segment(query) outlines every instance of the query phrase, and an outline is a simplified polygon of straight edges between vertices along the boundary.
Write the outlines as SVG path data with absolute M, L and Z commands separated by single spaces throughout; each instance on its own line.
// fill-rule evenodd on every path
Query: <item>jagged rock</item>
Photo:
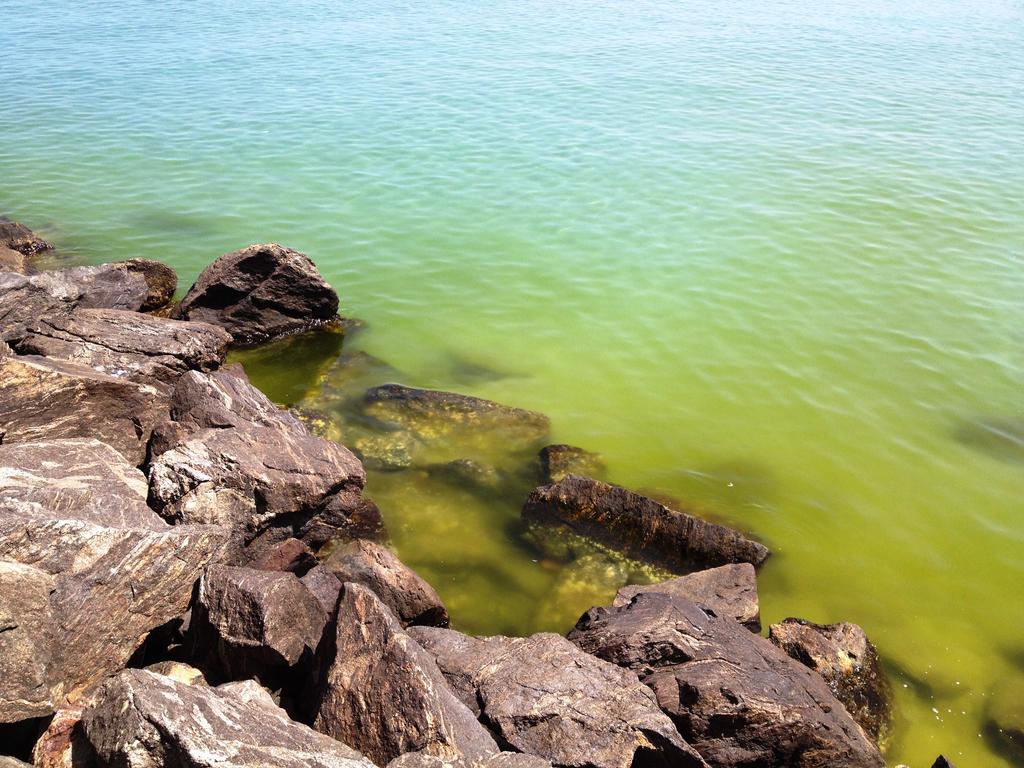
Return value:
M 32 256 L 43 251 L 52 250 L 53 246 L 49 243 L 36 235 L 24 225 L 4 217 L 0 217 L 0 246 L 17 251 L 27 256 Z
M 382 544 L 365 540 L 353 540 L 339 545 L 324 562 L 325 566 L 337 576 L 340 581 L 358 583 L 371 589 L 377 596 L 399 619 L 403 626 L 417 624 L 435 626 L 447 626 L 449 621 L 448 613 L 441 599 L 433 588 L 413 570 L 400 561 L 392 551 Z
M 619 590 L 612 605 L 618 607 L 628 604 L 637 594 L 654 592 L 680 596 L 714 611 L 717 615 L 730 618 L 742 624 L 755 633 L 759 633 L 761 628 L 755 568 L 748 563 L 737 563 L 700 571 L 656 584 L 626 586 Z
M 514 752 L 502 752 L 475 760 L 470 760 L 463 758 L 444 758 L 432 756 L 419 752 L 414 752 L 399 756 L 388 764 L 387 768 L 551 768 L 551 762 L 537 756 Z
M 847 623 L 821 625 L 794 618 L 789 618 L 770 627 L 768 639 L 791 657 L 821 675 L 831 691 L 863 729 L 877 742 L 883 743 L 891 726 L 891 688 L 880 663 L 876 648 L 868 639 L 862 628 L 855 624 Z
M 252 561 L 249 567 L 257 570 L 291 572 L 300 577 L 317 565 L 317 558 L 306 544 L 294 538 L 288 538 L 263 552 Z
M 27 326 L 28 334 L 14 345 L 20 354 L 36 355 L 80 364 L 109 375 L 146 383 L 158 382 L 170 386 L 185 372 L 192 369 L 207 370 L 215 368 L 224 360 L 230 336 L 222 329 L 202 323 L 181 322 L 123 310 L 101 309 L 77 309 L 71 315 L 39 319 Z
M 68 314 L 77 306 L 82 295 L 81 288 L 54 272 L 30 276 L 21 275 L 14 272 L 0 272 L 0 339 L 7 342 L 15 341 L 26 334 L 26 325 L 42 317 L 55 317 Z
M 636 674 L 586 654 L 559 635 L 540 634 L 527 638 L 471 638 L 448 629 L 412 628 L 409 634 L 434 656 L 443 674 L 464 702 L 474 702 L 477 713 L 502 741 L 515 749 L 548 759 L 553 765 L 577 768 L 629 768 L 634 765 L 657 766 L 706 766 L 698 754 L 685 743 L 668 717 L 660 711 L 652 692 L 638 681 Z
M 993 742 L 999 745 L 1008 757 L 1015 761 L 1024 760 L 1024 678 L 1016 677 L 1001 681 L 988 702 L 985 713 L 986 729 Z
M 0 272 L 12 272 L 20 274 L 27 274 L 29 271 L 29 262 L 28 257 L 18 251 L 6 247 L 0 246 Z
M 710 765 L 722 768 L 757 765 L 782 765 L 801 768 L 883 768 L 885 764 L 877 748 L 844 709 L 821 678 L 768 642 L 730 619 L 718 616 L 679 596 L 642 592 L 625 606 L 590 609 L 569 635 L 569 639 L 587 652 L 635 671 L 656 695 L 659 706 L 673 719 L 684 739 L 696 748 Z
M 333 616 L 336 610 L 343 583 L 327 568 L 322 565 L 317 565 L 299 579 L 319 602 L 325 613 L 329 616 Z
M 313 549 L 319 549 L 332 540 L 341 539 L 367 539 L 378 540 L 384 538 L 386 533 L 380 510 L 374 502 L 354 491 L 338 492 L 330 497 L 316 514 L 297 530 L 296 535 Z
M 548 445 L 540 450 L 539 457 L 540 482 L 544 485 L 558 482 L 570 473 L 595 478 L 602 478 L 606 471 L 604 462 L 599 455 L 574 446 L 562 444 Z
M 194 526 L 169 527 L 145 505 L 145 492 L 130 466 L 112 450 L 91 441 L 52 441 L 45 443 L 0 445 L 0 475 L 4 490 L 0 498 L 0 554 L 6 580 L 0 599 L 11 629 L 0 634 L 0 710 L 3 720 L 14 721 L 37 716 L 40 711 L 53 712 L 63 700 L 72 701 L 106 675 L 123 667 L 150 632 L 184 613 L 195 581 L 206 564 L 220 556 L 226 536 L 220 529 Z
M 126 670 L 103 684 L 96 694 L 96 704 L 85 711 L 83 727 L 103 764 L 133 768 L 161 768 L 178 765 L 199 768 L 371 768 L 371 764 L 353 749 L 288 718 L 285 712 L 263 698 L 246 696 L 235 687 L 209 688 L 187 685 L 141 670 Z
M 213 565 L 207 569 L 201 580 L 192 622 L 192 629 L 197 639 L 197 647 L 211 649 L 218 665 L 228 680 L 255 676 L 263 680 L 275 680 L 274 675 L 311 657 L 319 644 L 328 618 L 320 603 L 293 573 L 266 571 L 220 565 Z
M 940 755 L 935 761 L 932 766 L 932 768 L 956 768 L 956 766 L 949 760 L 944 755 Z
M 500 432 L 502 441 L 508 450 L 532 446 L 545 439 L 549 430 L 549 419 L 542 414 L 452 392 L 412 388 L 396 384 L 388 384 L 368 389 L 363 398 L 363 407 L 366 413 L 394 428 L 406 429 L 421 438 L 434 439 L 462 431 L 476 432 L 483 431 Z
M 160 262 L 144 259 L 132 259 L 120 263 L 130 273 L 142 276 L 147 286 L 147 292 L 140 305 L 139 311 L 146 312 L 154 311 L 162 308 L 170 303 L 177 289 L 178 280 L 176 272 L 169 266 Z
M 44 732 L 35 743 L 32 752 L 33 764 L 35 768 L 99 768 L 94 751 L 84 732 L 81 720 L 86 702 L 80 701 L 73 705 L 65 706 L 58 710 Z
M 147 460 L 147 446 L 154 426 L 166 420 L 167 400 L 156 388 L 108 375 L 74 363 L 32 356 L 0 356 L 0 432 L 5 432 L 4 443 L 67 438 L 93 437 L 113 447 L 137 467 Z
M 248 344 L 308 329 L 336 318 L 339 304 L 337 295 L 323 278 L 311 260 L 300 252 L 275 244 L 258 244 L 221 256 L 203 272 L 182 301 L 178 311 L 182 318 L 202 321 L 221 326 L 231 333 L 236 342 Z
M 619 487 L 577 475 L 568 475 L 557 483 L 537 488 L 530 495 L 521 514 L 526 522 L 562 526 L 620 551 L 632 558 L 650 561 L 676 572 L 687 572 L 700 565 L 712 566 L 738 562 L 762 563 L 769 554 L 767 548 L 736 531 L 669 508 L 651 499 Z
M 474 760 L 499 752 L 492 738 L 449 688 L 432 657 L 403 631 L 397 619 L 370 590 L 360 585 L 347 583 L 338 610 L 336 637 L 336 655 L 326 673 L 314 726 L 318 730 L 356 747 L 381 767 L 405 752 L 421 751 L 429 755 L 447 758 L 462 756 Z

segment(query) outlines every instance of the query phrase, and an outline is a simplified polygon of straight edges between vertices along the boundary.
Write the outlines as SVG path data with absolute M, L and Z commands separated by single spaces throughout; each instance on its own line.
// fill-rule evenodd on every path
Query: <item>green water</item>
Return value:
M 859 621 L 895 671 L 899 721 L 888 759 L 926 768 L 941 750 L 965 767 L 1009 766 L 981 732 L 987 702 L 1000 685 L 1024 678 L 1024 426 L 1024 7 L 1016 0 L 908 2 L 775 0 L 759 3 L 587 2 L 258 2 L 0 0 L 0 210 L 45 231 L 71 259 L 93 262 L 139 256 L 166 260 L 186 284 L 218 254 L 257 241 L 277 240 L 310 253 L 340 293 L 344 311 L 369 323 L 344 349 L 372 354 L 391 367 L 332 373 L 334 394 L 395 372 L 405 384 L 455 389 L 547 413 L 553 438 L 601 452 L 615 482 L 671 494 L 766 541 L 775 553 L 759 577 L 764 617 Z M 372 474 L 370 483 L 401 556 L 438 586 L 460 627 L 473 632 L 565 630 L 581 610 L 633 574 L 541 556 L 521 540 L 513 492 L 489 498 L 416 471 Z M 307 348 L 301 366 L 284 352 L 249 361 L 254 378 L 284 402 L 324 401 L 317 380 L 331 364 Z

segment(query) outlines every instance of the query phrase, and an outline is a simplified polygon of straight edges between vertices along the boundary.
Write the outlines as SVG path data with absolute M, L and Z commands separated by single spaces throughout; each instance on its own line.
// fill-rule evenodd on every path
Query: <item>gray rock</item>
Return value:
M 730 619 L 718 616 L 681 597 L 664 594 L 641 593 L 625 606 L 591 609 L 568 636 L 570 640 L 589 653 L 635 671 L 656 695 L 659 706 L 672 718 L 682 735 L 710 765 L 723 768 L 757 765 L 782 765 L 801 768 L 883 768 L 885 764 L 877 748 L 835 698 L 821 678 L 765 640 Z
M 791 657 L 821 675 L 831 691 L 858 723 L 877 743 L 885 744 L 891 728 L 891 686 L 881 666 L 876 648 L 868 639 L 862 628 L 852 623 L 821 625 L 794 618 L 789 618 L 770 627 L 769 640 Z
M 656 584 L 640 585 L 631 585 L 618 590 L 612 606 L 618 607 L 628 604 L 637 594 L 654 592 L 680 596 L 701 606 L 712 609 L 717 615 L 730 618 L 742 624 L 755 633 L 760 633 L 761 628 L 755 568 L 749 563 L 737 563 L 700 571 Z
M 221 256 L 203 272 L 181 302 L 178 311 L 183 319 L 197 320 L 221 326 L 231 333 L 237 343 L 249 344 L 308 329 L 337 318 L 338 296 L 320 274 L 311 260 L 300 252 L 275 244 L 258 244 Z
M 537 488 L 530 495 L 521 514 L 525 522 L 559 526 L 588 537 L 638 560 L 650 561 L 676 572 L 689 572 L 696 566 L 712 566 L 739 562 L 762 563 L 769 554 L 767 548 L 736 531 L 669 508 L 654 500 L 613 485 L 577 475 L 568 475 L 557 483 Z
M 371 589 L 377 596 L 399 619 L 404 627 L 415 624 L 437 626 L 447 626 L 449 621 L 448 613 L 441 599 L 433 588 L 413 570 L 400 561 L 392 551 L 382 544 L 364 539 L 339 544 L 324 561 L 325 567 L 335 574 L 340 581 L 358 583 Z
M 685 743 L 668 717 L 660 711 L 652 692 L 640 682 L 635 674 L 587 654 L 556 634 L 540 634 L 527 638 L 471 638 L 449 630 L 414 628 L 409 633 L 433 655 L 444 675 L 463 701 L 476 701 L 479 718 L 490 726 L 502 741 L 517 750 L 548 759 L 553 765 L 577 768 L 628 768 L 635 764 L 669 766 L 706 766 L 698 754 Z
M 338 611 L 335 658 L 326 672 L 314 727 L 359 749 L 381 767 L 404 753 L 417 751 L 443 758 L 465 757 L 474 760 L 499 752 L 492 738 L 449 688 L 432 657 L 402 629 L 397 619 L 370 590 L 359 584 L 345 584 Z
M 606 472 L 606 466 L 599 455 L 574 446 L 562 444 L 546 446 L 540 450 L 538 458 L 541 484 L 545 485 L 557 482 L 570 474 L 581 475 L 599 479 L 603 478 Z
M 4 443 L 55 439 L 92 437 L 108 444 L 137 467 L 147 460 L 147 445 L 155 425 L 167 419 L 167 400 L 158 389 L 105 374 L 77 364 L 33 356 L 0 356 L 0 432 L 5 432 Z
M 103 764 L 128 768 L 163 768 L 167 766 L 188 766 L 195 768 L 368 768 L 372 765 L 353 749 L 292 720 L 272 703 L 237 688 L 207 688 L 181 684 L 166 677 L 139 670 L 126 670 L 103 684 L 96 695 L 97 703 L 85 711 L 83 727 Z
M 29 256 L 52 249 L 52 245 L 38 236 L 22 224 L 11 220 L 5 217 L 0 217 L 0 247 L 8 248 Z
M 176 321 L 124 310 L 98 309 L 77 309 L 71 315 L 43 318 L 29 324 L 27 336 L 14 344 L 19 353 L 58 359 L 86 366 L 102 373 L 143 383 L 158 382 L 170 386 L 185 372 L 193 369 L 206 370 L 216 368 L 224 359 L 231 337 L 222 329 L 205 324 Z

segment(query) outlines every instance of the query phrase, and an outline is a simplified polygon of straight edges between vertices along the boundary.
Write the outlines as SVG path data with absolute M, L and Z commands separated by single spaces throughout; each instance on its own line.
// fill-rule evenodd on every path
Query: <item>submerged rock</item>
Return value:
M 959 442 L 1000 460 L 1016 463 L 1024 463 L 1024 418 L 986 418 L 963 422 L 955 429 L 954 436 Z
M 730 619 L 721 617 L 679 596 L 640 593 L 624 606 L 591 609 L 567 637 L 583 650 L 635 671 L 654 692 L 661 708 L 673 719 L 683 737 L 714 767 L 727 768 L 756 765 L 781 765 L 803 768 L 883 768 L 885 763 L 875 746 L 830 691 L 821 678 L 768 642 Z
M 381 767 L 406 752 L 419 752 L 443 758 L 482 759 L 499 751 L 493 739 L 449 688 L 432 657 L 402 629 L 397 619 L 369 589 L 360 585 L 347 583 L 338 608 L 335 657 L 325 675 L 314 727 L 360 750 Z
M 604 462 L 599 455 L 574 446 L 562 444 L 548 445 L 541 449 L 538 457 L 540 481 L 542 485 L 558 482 L 570 474 L 580 475 L 600 479 L 605 475 L 606 469 Z
M 167 420 L 167 402 L 165 396 L 155 387 L 104 374 L 79 364 L 34 356 L 0 356 L 0 432 L 5 433 L 4 443 L 13 443 L 64 438 L 96 438 L 114 448 L 137 467 L 146 461 L 149 439 L 156 425 Z
M 680 596 L 701 606 L 712 610 L 719 616 L 730 618 L 742 624 L 755 633 L 759 633 L 761 628 L 755 568 L 749 563 L 738 563 L 700 571 L 656 584 L 632 585 L 620 589 L 614 598 L 613 607 L 619 607 L 628 604 L 639 593 L 659 593 Z
M 881 665 L 876 649 L 859 625 L 848 623 L 821 625 L 794 618 L 789 618 L 770 627 L 769 640 L 793 658 L 818 673 L 856 721 L 877 743 L 884 743 L 891 726 L 891 689 Z
M 305 330 L 337 318 L 339 302 L 337 294 L 325 281 L 311 260 L 304 254 L 277 244 L 257 244 L 222 256 L 205 269 L 183 299 L 178 309 L 181 318 L 206 322 L 226 328 L 238 343 L 250 344 Z
M 661 712 L 651 691 L 640 683 L 636 675 L 587 654 L 556 634 L 540 634 L 527 638 L 472 638 L 450 630 L 415 628 L 409 631 L 436 659 L 439 667 L 464 702 L 474 702 L 479 716 L 505 743 L 517 750 L 545 758 L 554 765 L 576 768 L 629 768 L 633 766 L 706 766 L 698 754 L 683 740 L 667 716 Z
M 22 224 L 4 217 L 0 217 L 0 246 L 19 252 L 26 256 L 30 256 L 53 249 L 52 245 L 38 236 Z
M 109 375 L 146 383 L 158 382 L 170 386 L 187 370 L 211 370 L 224 361 L 230 336 L 222 329 L 202 323 L 176 321 L 123 310 L 101 309 L 78 309 L 69 315 L 40 319 L 27 326 L 28 334 L 14 345 L 20 354 L 36 355 L 80 364 Z
M 650 561 L 676 572 L 686 572 L 700 566 L 744 562 L 760 565 L 769 555 L 767 548 L 734 530 L 671 509 L 653 500 L 620 487 L 576 475 L 568 475 L 558 483 L 537 488 L 530 495 L 521 514 L 526 522 L 563 526 L 575 533 L 584 535 L 636 559 Z
M 986 731 L 991 740 L 1009 757 L 1015 761 L 1024 760 L 1024 676 L 1000 681 L 986 709 Z
M 447 626 L 449 621 L 448 612 L 436 591 L 418 574 L 399 560 L 393 552 L 382 544 L 365 540 L 357 540 L 338 545 L 324 561 L 324 565 L 342 582 L 358 583 L 372 590 L 377 596 L 398 618 L 404 627 L 415 624 L 438 626 Z
M 191 768 L 237 768 L 271 766 L 278 768 L 371 768 L 371 763 L 353 749 L 292 720 L 266 696 L 261 696 L 249 686 L 231 685 L 213 689 L 188 685 L 143 670 L 126 670 L 103 684 L 96 694 L 96 703 L 84 713 L 84 730 L 103 764 L 136 768 L 158 768 L 187 765 Z

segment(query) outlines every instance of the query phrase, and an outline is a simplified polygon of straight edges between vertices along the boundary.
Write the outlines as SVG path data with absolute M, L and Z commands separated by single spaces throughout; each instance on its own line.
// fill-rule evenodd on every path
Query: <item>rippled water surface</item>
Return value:
M 137 256 L 167 260 L 187 283 L 216 255 L 252 242 L 276 240 L 308 252 L 340 292 L 345 311 L 369 323 L 345 348 L 380 358 L 346 382 L 396 378 L 408 384 L 450 388 L 546 412 L 555 438 L 602 452 L 615 482 L 674 495 L 765 540 L 775 552 L 759 578 L 765 619 L 857 620 L 877 642 L 897 681 L 899 721 L 888 759 L 926 768 L 940 751 L 971 768 L 1010 765 L 983 726 L 997 688 L 1024 676 L 1024 8 L 1016 0 L 678 2 L 259 2 L 0 0 L 0 210 L 44 231 L 75 259 L 95 262 Z M 400 554 L 437 584 L 461 628 L 475 632 L 567 630 L 579 612 L 637 574 L 610 573 L 599 564 L 549 562 L 525 545 L 515 528 L 519 500 L 507 492 L 492 499 L 418 470 L 370 477 Z M 248 359 L 255 380 L 288 404 L 314 402 L 331 360 L 282 350 Z

